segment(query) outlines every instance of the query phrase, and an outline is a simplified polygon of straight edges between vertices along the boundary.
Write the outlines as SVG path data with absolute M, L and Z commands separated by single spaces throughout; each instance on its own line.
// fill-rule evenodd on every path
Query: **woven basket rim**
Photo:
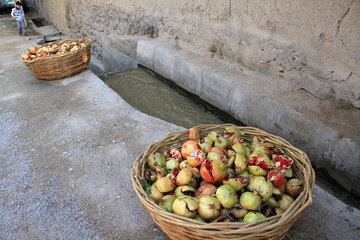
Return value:
M 78 50 L 70 52 L 70 51 L 65 53 L 65 54 L 60 55 L 54 54 L 45 56 L 47 57 L 41 58 L 36 58 L 32 60 L 25 60 L 21 58 L 21 60 L 25 63 L 30 64 L 35 62 L 40 61 L 51 59 L 66 57 L 66 56 L 73 55 L 86 48 L 87 46 L 87 45 L 91 44 L 91 39 L 87 38 L 83 38 L 85 39 L 70 39 L 58 40 L 56 41 L 43 44 L 37 48 L 43 48 L 41 47 L 47 46 L 51 44 L 60 44 L 64 42 L 73 41 L 77 41 L 75 42 L 81 41 L 85 41 L 86 43 L 87 44 L 83 47 L 78 49 Z
M 221 237 L 230 234 L 246 234 L 247 232 L 256 239 L 262 239 L 264 230 L 275 234 L 276 231 L 280 231 L 278 237 L 273 239 L 279 239 L 284 237 L 287 231 L 300 216 L 303 211 L 312 203 L 312 192 L 315 180 L 315 174 L 308 157 L 306 153 L 290 144 L 289 142 L 282 138 L 268 133 L 263 130 L 253 127 L 236 126 L 232 124 L 223 124 L 221 125 L 201 125 L 195 126 L 203 130 L 209 131 L 212 130 L 220 130 L 230 126 L 243 130 L 253 136 L 255 135 L 265 137 L 266 142 L 272 142 L 276 141 L 277 146 L 284 151 L 292 151 L 290 155 L 299 167 L 304 167 L 298 172 L 303 174 L 304 188 L 300 195 L 296 198 L 294 203 L 282 214 L 251 223 L 236 222 L 226 223 L 204 223 L 168 212 L 159 207 L 145 192 L 142 187 L 140 181 L 144 178 L 139 175 L 139 171 L 143 169 L 146 163 L 146 159 L 149 154 L 164 147 L 164 142 L 175 142 L 183 135 L 188 133 L 188 129 L 168 133 L 163 139 L 152 144 L 143 152 L 137 158 L 132 168 L 131 175 L 132 183 L 135 191 L 140 201 L 146 208 L 154 220 L 167 235 L 174 239 L 178 239 L 176 232 L 168 231 L 166 223 L 173 224 L 178 227 L 191 228 L 204 234 L 208 234 L 209 239 L 217 239 L 218 234 L 226 234 Z M 245 238 L 232 238 L 230 237 L 226 239 L 247 239 Z M 169 145 L 175 145 L 174 143 Z M 195 239 L 201 239 L 200 237 Z

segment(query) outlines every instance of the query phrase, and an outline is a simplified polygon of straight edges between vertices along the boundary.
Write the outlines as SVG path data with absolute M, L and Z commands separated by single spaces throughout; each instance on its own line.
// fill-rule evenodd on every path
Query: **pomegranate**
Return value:
M 193 177 L 197 179 L 201 178 L 200 170 L 197 168 L 192 167 L 188 167 L 192 172 Z
M 220 147 L 213 147 L 211 150 L 211 152 L 219 152 L 221 155 L 221 160 L 225 155 L 226 157 L 226 152 L 227 152 L 224 148 Z
M 175 196 L 171 195 L 166 195 L 160 199 L 159 202 L 159 206 L 168 212 L 173 213 L 172 205 L 176 198 Z
M 274 208 L 279 207 L 279 205 L 277 201 L 276 201 L 274 197 L 270 197 L 267 201 L 266 203 L 269 207 Z
M 179 197 L 174 201 L 172 206 L 174 213 L 182 216 L 190 218 L 194 218 L 196 216 L 198 207 L 198 200 L 195 198 L 187 196 L 182 196 L 180 197 Z
M 195 220 L 205 223 L 207 223 L 207 221 L 202 218 L 198 215 L 196 215 L 194 219 Z
M 198 149 L 198 147 L 196 141 L 192 140 L 189 140 L 187 141 L 182 144 L 181 153 L 182 157 L 185 159 L 187 159 L 187 156 L 191 154 L 194 151 Z
M 254 153 L 264 153 L 270 156 L 271 156 L 273 152 L 272 149 L 272 148 L 276 147 L 271 143 L 265 143 L 258 145 L 254 147 Z
M 205 159 L 206 158 L 205 153 L 201 150 L 198 149 L 194 151 L 189 155 L 187 156 L 187 160 L 190 166 L 195 167 L 196 167 L 200 166 Z
M 283 209 L 279 208 L 275 208 L 276 215 L 279 215 L 285 212 Z
M 200 173 L 204 181 L 217 184 L 222 182 L 225 178 L 227 174 L 226 168 L 225 164 L 221 161 L 217 160 L 211 160 L 206 159 L 202 164 L 201 166 Z
M 155 201 L 159 201 L 164 195 L 156 188 L 156 184 L 154 183 L 151 188 L 151 194 L 148 196 Z
M 175 193 L 176 197 L 179 197 L 184 195 L 189 196 L 194 196 L 195 192 L 195 189 L 193 187 L 187 186 L 180 186 L 176 188 Z
M 212 144 L 208 142 L 203 142 L 205 143 L 201 143 L 199 144 L 201 149 L 204 153 L 208 153 L 210 152 L 212 148 Z
M 256 213 L 252 212 L 250 212 L 246 214 L 243 219 L 243 222 L 248 223 L 254 222 L 260 220 L 267 218 L 262 214 L 257 212 Z
M 274 164 L 277 169 L 282 172 L 283 172 L 287 169 L 291 169 L 291 165 L 293 162 L 293 160 L 288 157 L 284 155 L 282 155 L 276 154 L 272 156 L 273 158 Z M 287 174 L 286 176 L 288 177 Z
M 250 155 L 250 156 L 248 164 L 248 170 L 252 175 L 259 176 L 265 176 L 267 173 L 268 168 L 270 168 L 272 164 L 269 158 L 266 154 L 262 153 L 254 153 Z
M 257 191 L 260 195 L 262 197 L 262 201 L 266 202 L 272 195 L 273 193 L 273 186 L 271 182 L 268 180 L 267 182 L 263 176 L 253 176 L 249 178 L 249 182 L 247 186 L 247 188 L 251 191 Z
M 259 145 L 265 143 L 265 140 L 262 138 L 258 136 L 253 136 L 252 139 L 251 144 L 252 148 L 254 148 Z
M 182 159 L 180 151 L 176 148 L 174 147 L 171 148 L 169 153 L 171 158 L 174 158 L 178 160 L 179 161 L 183 160 Z
M 245 155 L 247 154 L 246 148 L 245 148 L 243 144 L 239 143 L 235 143 L 237 144 L 232 145 L 232 149 L 237 153 L 241 153 Z
M 299 179 L 295 178 L 290 180 L 289 180 L 286 185 L 286 192 L 291 196 L 295 198 L 299 195 L 302 190 L 303 185 L 303 181 Z
M 244 208 L 239 204 L 241 203 L 236 203 L 230 211 L 230 215 L 235 218 L 238 219 L 240 219 L 244 217 L 248 212 L 248 210 Z
M 191 167 L 188 162 L 189 161 L 185 160 L 181 162 L 180 165 L 180 169 L 187 168 L 191 168 Z
M 276 169 L 269 171 L 267 175 L 267 179 L 271 181 L 274 187 L 279 187 L 284 183 L 285 179 L 285 175 L 283 173 Z
M 289 195 L 285 194 L 281 197 L 283 198 L 278 202 L 280 208 L 284 210 L 285 211 L 289 208 L 294 201 L 294 199 Z
M 227 185 L 223 185 L 219 187 L 216 192 L 216 196 L 219 201 L 224 208 L 232 208 L 238 200 L 238 197 L 235 191 L 231 186 Z
M 229 147 L 230 145 L 230 143 L 228 139 L 224 137 L 220 136 L 215 140 L 214 145 L 215 147 L 219 147 L 225 149 Z
M 155 170 L 149 169 L 145 172 L 145 178 L 150 181 L 153 182 L 155 182 L 157 179 L 157 172 Z
M 219 216 L 219 217 L 215 219 L 212 221 L 210 222 L 212 223 L 216 223 L 227 222 L 231 222 L 231 220 L 225 216 Z
M 279 190 L 281 189 L 275 188 L 273 190 L 272 197 L 277 201 L 279 201 L 282 197 L 283 193 Z
M 155 169 L 157 166 L 161 167 L 165 167 L 166 164 L 165 157 L 163 154 L 159 153 L 155 152 L 157 153 L 150 154 L 148 157 L 148 164 L 151 169 Z
M 192 173 L 190 169 L 188 168 L 183 168 L 179 173 L 176 178 L 176 184 L 180 186 L 183 186 L 189 184 L 192 178 Z
M 250 174 L 249 173 L 249 172 L 245 170 L 245 171 L 240 174 L 235 175 L 238 177 L 240 176 L 245 177 L 247 177 L 248 178 Z
M 30 55 L 26 53 L 22 53 L 21 56 L 22 59 L 25 60 L 29 60 L 30 59 Z
M 248 210 L 259 210 L 261 205 L 261 199 L 259 195 L 255 192 L 256 193 L 250 192 L 245 192 L 241 194 L 240 199 L 240 203 L 242 207 Z
M 243 143 L 244 139 L 240 136 L 234 136 L 231 141 L 231 144 Z
M 178 168 L 174 168 L 171 172 L 168 177 L 174 182 L 172 183 L 176 183 L 176 178 L 180 171 Z
M 203 182 L 197 190 L 196 188 L 195 195 L 198 199 L 203 196 L 206 195 L 211 195 L 215 193 L 217 188 L 213 184 L 205 182 Z
M 235 177 L 235 173 L 234 169 L 231 168 L 227 168 L 227 174 L 226 178 L 228 179 L 233 178 Z
M 230 158 L 236 155 L 236 152 L 232 149 L 228 149 L 227 154 L 228 157 Z
M 198 213 L 200 217 L 206 220 L 213 220 L 219 216 L 221 211 L 221 205 L 219 201 L 216 197 L 209 196 L 207 195 L 203 195 L 199 200 L 199 202 Z
M 210 161 L 215 160 L 222 161 L 222 157 L 221 153 L 220 153 L 216 151 L 211 151 L 211 152 L 207 154 L 207 159 Z
M 215 142 L 218 137 L 218 133 L 214 131 L 212 131 L 206 136 L 208 137 L 213 141 L 211 142 Z
M 223 180 L 223 184 L 231 186 L 236 192 L 241 190 L 243 188 L 248 184 L 248 179 L 245 177 L 243 177 L 239 176 L 239 177 L 228 179 Z
M 171 170 L 175 168 L 179 168 L 179 163 L 177 159 L 173 158 L 169 158 L 166 162 L 166 168 L 167 170 Z
M 198 140 L 200 138 L 201 130 L 199 128 L 193 127 L 194 128 L 190 128 L 189 131 L 188 139 L 193 140 Z
M 172 191 L 174 188 L 174 184 L 170 178 L 168 177 L 161 177 L 155 182 L 156 186 L 157 189 L 162 193 L 164 193 Z
M 197 188 L 198 184 L 197 180 L 193 177 L 192 177 L 188 185 L 189 186 L 194 188 L 195 190 Z
M 237 153 L 235 156 L 235 174 L 239 174 L 246 170 L 247 166 L 247 161 L 245 155 L 240 153 Z
M 38 47 L 34 46 L 32 46 L 28 49 L 31 55 L 32 54 L 36 54 L 38 50 Z

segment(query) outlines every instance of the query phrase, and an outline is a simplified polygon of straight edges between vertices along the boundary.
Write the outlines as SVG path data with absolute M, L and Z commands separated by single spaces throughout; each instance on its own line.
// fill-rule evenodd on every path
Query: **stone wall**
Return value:
M 294 1 L 288 0 L 278 1 L 274 0 L 270 1 L 260 0 L 251 1 L 239 0 L 235 1 L 229 0 L 154 0 L 150 1 L 132 0 L 67 0 L 63 1 L 51 0 L 39 0 L 40 9 L 56 27 L 65 33 L 91 37 L 94 41 L 94 52 L 101 57 L 102 36 L 111 34 L 128 35 L 143 35 L 165 39 L 175 42 L 181 47 L 190 49 L 204 57 L 223 59 L 224 63 L 232 65 L 239 69 L 243 67 L 269 75 L 274 79 L 288 79 L 292 91 L 304 90 L 323 100 L 331 100 L 339 106 L 360 108 L 360 70 L 359 66 L 360 48 L 360 0 L 320 0 L 316 1 L 304 0 Z

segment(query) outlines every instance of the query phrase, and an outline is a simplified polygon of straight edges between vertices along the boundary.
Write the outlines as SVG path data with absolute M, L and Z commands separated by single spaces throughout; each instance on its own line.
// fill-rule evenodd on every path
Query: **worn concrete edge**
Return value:
M 303 150 L 308 154 L 313 164 L 318 168 L 323 168 L 340 184 L 345 188 L 360 196 L 360 189 L 358 185 L 360 178 L 360 145 L 352 139 L 343 136 L 340 132 L 321 123 L 308 118 L 302 114 L 279 102 L 251 89 L 245 82 L 252 79 L 243 73 L 232 74 L 225 71 L 218 72 L 213 66 L 204 64 L 200 57 L 188 52 L 171 47 L 158 41 L 146 40 L 139 40 L 137 47 L 137 61 L 141 64 L 170 79 L 180 86 L 197 95 L 203 99 L 225 111 L 229 112 L 246 124 L 264 129 L 264 130 L 284 138 Z

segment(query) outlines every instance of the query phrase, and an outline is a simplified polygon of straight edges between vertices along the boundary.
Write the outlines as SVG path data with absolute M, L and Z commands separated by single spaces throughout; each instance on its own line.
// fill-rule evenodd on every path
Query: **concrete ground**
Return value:
M 117 94 L 109 88 L 91 71 L 87 70 L 75 76 L 55 81 L 44 81 L 36 79 L 19 58 L 20 54 L 36 41 L 19 36 L 14 22 L 7 16 L 0 16 L 0 203 L 0 239 L 167 239 L 138 200 L 131 184 L 130 171 L 134 160 L 148 145 L 164 137 L 167 132 L 182 129 L 174 125 L 144 114 L 132 108 Z M 287 239 L 360 239 L 360 211 L 346 205 L 316 185 L 313 194 L 314 201 L 289 231 Z

